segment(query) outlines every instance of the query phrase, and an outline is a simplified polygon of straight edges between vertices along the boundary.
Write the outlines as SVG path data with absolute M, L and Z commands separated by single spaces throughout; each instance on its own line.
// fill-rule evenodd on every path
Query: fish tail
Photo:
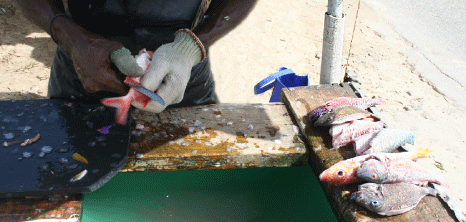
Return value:
M 127 95 L 122 97 L 117 97 L 102 99 L 101 102 L 103 105 L 113 107 L 117 109 L 116 114 L 116 123 L 120 125 L 125 125 L 129 109 L 130 109 L 131 104 L 130 100 L 127 99 Z
M 437 183 L 447 188 L 451 187 L 450 186 L 449 183 L 445 178 L 438 176 L 437 180 L 436 178 L 436 183 Z
M 383 105 L 387 102 L 381 99 L 377 98 L 378 99 L 373 99 L 375 100 L 375 104 L 378 105 Z
M 433 152 L 433 150 L 426 149 L 422 148 L 418 148 L 418 149 L 415 154 L 414 154 L 412 159 L 414 160 L 417 159 L 421 158 L 425 158 L 429 155 L 428 154 Z

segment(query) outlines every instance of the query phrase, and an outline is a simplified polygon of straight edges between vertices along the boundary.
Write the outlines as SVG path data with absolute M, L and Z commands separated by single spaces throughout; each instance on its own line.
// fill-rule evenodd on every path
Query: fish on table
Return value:
M 370 143 L 377 135 L 379 131 L 377 131 L 375 132 L 369 133 L 361 136 L 355 139 L 353 143 L 353 149 L 357 157 L 358 156 L 364 155 L 363 153 L 370 148 Z
M 349 105 L 342 105 L 344 106 L 339 106 L 334 108 L 330 110 L 324 114 L 314 122 L 315 127 L 316 126 L 329 126 L 343 123 L 359 119 L 362 119 L 368 117 L 372 115 L 369 111 L 353 106 Z
M 313 122 L 314 122 L 325 113 L 330 110 L 336 107 L 345 105 L 349 105 L 357 107 L 361 109 L 366 109 L 375 105 L 381 105 L 387 103 L 381 99 L 360 98 L 346 97 L 339 97 L 334 99 L 333 99 L 317 107 L 309 113 L 309 117 L 312 123 Z
M 357 170 L 357 177 L 365 181 L 375 183 L 392 183 L 407 182 L 415 184 L 424 185 L 430 182 L 439 184 L 446 187 L 449 187 L 448 181 L 442 177 L 425 168 L 408 158 L 389 159 L 385 158 L 376 158 L 378 157 L 365 160 Z
M 356 120 L 349 123 L 349 124 L 341 128 L 341 132 L 334 132 L 338 130 L 332 130 L 331 134 L 338 133 L 337 135 L 332 137 L 332 149 L 337 149 L 343 146 L 353 143 L 358 138 L 364 135 L 379 131 L 384 127 L 384 123 L 380 121 L 374 122 L 375 121 L 360 120 Z
M 436 196 L 438 192 L 434 189 L 429 187 L 423 187 L 408 183 L 382 184 L 370 183 L 366 183 L 359 186 L 357 191 L 352 194 L 350 199 L 360 205 L 371 211 L 380 215 L 389 216 L 401 214 L 414 209 L 423 197 L 429 195 Z
M 125 125 L 126 123 L 128 112 L 131 107 L 133 101 L 137 103 L 141 104 L 142 107 L 146 107 L 150 100 L 150 98 L 144 94 L 140 92 L 135 89 L 131 88 L 127 94 L 127 95 L 119 97 L 106 98 L 101 100 L 101 103 L 107 106 L 117 108 L 116 115 L 116 123 L 121 125 Z M 135 57 L 137 64 L 142 68 L 144 72 L 148 69 L 153 53 L 144 49 L 143 49 Z M 137 86 L 141 86 L 140 79 L 142 77 L 132 77 L 128 76 L 123 83 L 125 83 Z
M 414 144 L 414 138 L 415 136 L 413 131 L 400 129 L 395 129 L 385 128 L 380 130 L 377 134 L 370 142 L 370 148 L 361 153 L 364 155 L 381 152 L 385 152 L 388 153 L 393 151 L 399 147 L 405 144 Z
M 362 182 L 363 180 L 358 178 L 357 173 L 358 168 L 362 165 L 363 162 L 371 158 L 388 159 L 407 158 L 413 160 L 428 157 L 426 156 L 433 151 L 431 150 L 420 148 L 415 152 L 386 153 L 381 153 L 373 154 L 369 155 L 359 156 L 341 161 L 333 165 L 329 168 L 322 172 L 319 176 L 320 181 L 328 183 L 336 186 L 340 186 L 353 183 Z

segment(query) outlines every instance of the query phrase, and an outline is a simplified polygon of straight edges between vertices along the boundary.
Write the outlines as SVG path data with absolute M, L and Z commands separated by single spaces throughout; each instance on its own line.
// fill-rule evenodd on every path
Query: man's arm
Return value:
M 218 1 L 214 0 L 211 3 L 207 12 L 210 12 L 208 17 L 204 24 L 201 25 L 194 29 L 193 31 L 201 41 L 206 48 L 210 47 L 212 44 L 232 30 L 244 20 L 252 10 L 257 2 L 257 0 L 238 0 L 228 1 L 222 0 Z
M 123 95 L 127 93 L 127 88 L 122 82 L 116 74 L 115 71 L 110 69 L 111 65 L 110 58 L 113 52 L 123 52 L 118 54 L 117 58 L 112 60 L 115 64 L 124 74 L 133 74 L 139 71 L 142 76 L 142 68 L 141 70 L 128 50 L 124 51 L 119 50 L 124 49 L 122 43 L 111 41 L 88 31 L 68 17 L 64 16 L 54 17 L 58 14 L 64 14 L 65 10 L 61 0 L 17 0 L 18 5 L 20 6 L 25 16 L 32 22 L 54 37 L 60 46 L 73 62 L 74 68 L 85 90 L 90 93 L 94 93 L 100 91 L 114 92 Z M 126 73 L 121 67 L 129 67 L 130 73 Z M 123 66 L 114 61 L 123 61 Z
M 49 31 L 49 23 L 53 16 L 57 14 L 65 14 L 64 7 L 61 0 L 35 0 L 31 1 L 25 0 L 16 0 L 17 3 L 21 8 L 25 17 L 36 25 L 43 29 L 45 31 L 50 34 Z

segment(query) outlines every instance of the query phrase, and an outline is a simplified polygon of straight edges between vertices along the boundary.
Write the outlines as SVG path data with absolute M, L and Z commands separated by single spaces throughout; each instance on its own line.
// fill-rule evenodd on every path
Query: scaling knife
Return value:
M 158 95 L 154 92 L 149 90 L 146 88 L 142 86 L 139 86 L 131 84 L 127 84 L 127 85 L 136 90 L 144 94 L 150 98 L 154 100 L 164 106 L 165 106 L 165 103 L 163 99 Z

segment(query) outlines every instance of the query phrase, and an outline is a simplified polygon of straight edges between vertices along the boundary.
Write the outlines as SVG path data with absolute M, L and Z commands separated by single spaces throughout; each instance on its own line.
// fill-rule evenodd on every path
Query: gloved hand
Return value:
M 150 100 L 149 104 L 144 108 L 138 104 L 133 102 L 132 105 L 140 109 L 152 112 L 159 113 L 163 111 L 168 105 L 178 103 L 182 101 L 186 87 L 191 75 L 191 70 L 193 66 L 204 60 L 206 55 L 205 50 L 202 44 L 195 34 L 188 29 L 181 29 L 175 33 L 175 38 L 174 42 L 162 45 L 154 52 L 150 66 L 141 79 L 141 84 L 146 88 L 157 93 L 165 102 L 165 106 L 153 100 Z
M 111 59 L 112 63 L 116 65 L 119 70 L 124 74 L 128 76 L 135 77 L 141 76 L 144 74 L 143 70 L 137 63 L 134 56 L 132 56 L 130 51 L 123 47 L 111 53 Z

